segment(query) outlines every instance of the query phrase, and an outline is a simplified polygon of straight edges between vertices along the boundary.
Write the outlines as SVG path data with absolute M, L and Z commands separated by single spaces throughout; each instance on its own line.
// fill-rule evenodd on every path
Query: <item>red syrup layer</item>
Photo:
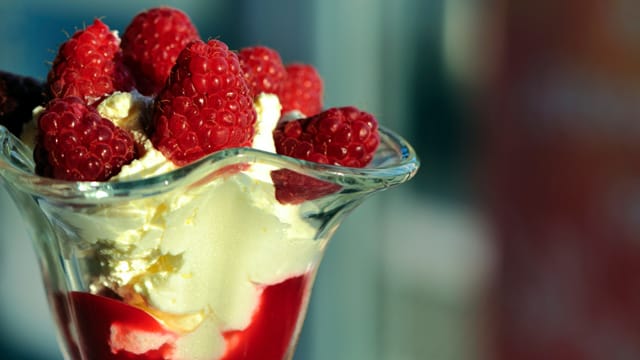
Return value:
M 58 303 L 59 317 L 63 324 L 66 341 L 71 347 L 72 357 L 77 360 L 83 359 L 98 360 L 160 360 L 171 359 L 175 341 L 180 337 L 166 328 L 152 316 L 144 311 L 113 298 L 81 292 L 71 292 L 69 296 L 73 314 L 71 319 L 62 305 Z M 265 287 L 262 293 L 260 302 L 253 315 L 251 324 L 244 330 L 230 331 L 223 334 L 227 344 L 227 350 L 220 360 L 282 360 L 287 351 L 295 331 L 298 317 L 303 305 L 308 279 L 307 274 L 288 279 L 278 284 Z M 80 341 L 79 348 L 75 347 L 67 324 L 75 320 Z M 138 354 L 121 349 L 126 345 L 139 346 Z M 144 343 L 152 344 L 145 347 Z
M 304 275 L 286 280 L 278 284 L 267 286 L 263 291 L 260 302 L 254 313 L 250 324 L 245 330 L 225 332 L 224 336 L 227 342 L 227 351 L 221 360 L 282 360 L 288 348 L 294 334 L 297 322 L 303 303 L 307 286 L 308 276 Z

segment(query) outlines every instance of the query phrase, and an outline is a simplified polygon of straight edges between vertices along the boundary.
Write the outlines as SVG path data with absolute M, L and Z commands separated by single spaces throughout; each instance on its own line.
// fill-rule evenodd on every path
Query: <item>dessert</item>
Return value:
M 288 355 L 300 326 L 315 271 L 332 230 L 319 229 L 318 220 L 306 215 L 305 202 L 340 191 L 340 185 L 249 159 L 223 168 L 189 186 L 174 188 L 155 194 L 91 203 L 39 204 L 53 230 L 66 278 L 53 298 L 68 357 L 75 359 L 246 359 L 279 360 Z M 188 17 L 179 10 L 162 6 L 136 15 L 121 39 L 101 19 L 74 34 L 60 48 L 45 83 L 37 84 L 43 96 L 37 99 L 32 122 L 15 131 L 32 150 L 36 174 L 42 177 L 90 184 L 132 182 L 192 167 L 211 153 L 246 147 L 321 164 L 363 168 L 371 161 L 380 141 L 375 117 L 352 106 L 322 110 L 322 80 L 313 66 L 302 64 L 284 65 L 276 51 L 259 45 L 232 52 L 222 40 L 202 41 Z M 5 91 L 8 102 L 34 104 L 29 93 Z M 16 121 L 1 113 L 2 124 Z M 92 198 L 106 196 L 98 192 Z

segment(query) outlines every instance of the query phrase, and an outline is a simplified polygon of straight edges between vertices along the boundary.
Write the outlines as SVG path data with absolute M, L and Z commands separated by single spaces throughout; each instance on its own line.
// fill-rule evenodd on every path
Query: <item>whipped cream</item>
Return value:
M 260 93 L 254 102 L 254 106 L 257 116 L 256 126 L 252 148 L 272 153 L 276 153 L 273 137 L 273 131 L 277 125 L 280 117 L 281 105 L 277 96 L 273 94 Z
M 161 152 L 154 148 L 144 129 L 147 125 L 149 118 L 150 108 L 152 104 L 152 99 L 142 95 L 135 90 L 131 92 L 117 92 L 108 97 L 98 105 L 97 110 L 101 116 L 110 120 L 117 126 L 130 132 L 138 146 L 138 151 L 141 156 L 130 163 L 122 167 L 121 171 L 110 179 L 110 181 L 117 181 L 136 180 L 166 173 L 172 171 L 178 167 L 167 159 Z

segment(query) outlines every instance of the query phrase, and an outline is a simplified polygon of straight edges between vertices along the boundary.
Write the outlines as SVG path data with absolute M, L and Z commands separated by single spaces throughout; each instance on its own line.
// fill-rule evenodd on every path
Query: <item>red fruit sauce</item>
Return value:
M 179 336 L 166 328 L 153 317 L 142 310 L 115 299 L 103 296 L 80 292 L 71 292 L 69 296 L 73 313 L 71 317 L 62 302 L 57 304 L 59 316 L 64 325 L 66 341 L 72 348 L 72 357 L 77 360 L 83 359 L 98 360 L 169 360 L 175 342 Z M 294 335 L 297 319 L 302 307 L 309 277 L 304 275 L 288 279 L 278 284 L 265 287 L 262 293 L 260 302 L 254 313 L 251 324 L 245 330 L 231 331 L 223 334 L 227 344 L 227 350 L 220 360 L 282 360 Z M 136 354 L 123 350 L 111 349 L 112 341 L 133 343 L 147 340 L 154 341 L 153 349 L 140 354 Z M 74 318 L 80 338 L 79 350 L 75 345 L 67 326 Z M 112 329 L 118 329 L 118 335 L 113 335 Z

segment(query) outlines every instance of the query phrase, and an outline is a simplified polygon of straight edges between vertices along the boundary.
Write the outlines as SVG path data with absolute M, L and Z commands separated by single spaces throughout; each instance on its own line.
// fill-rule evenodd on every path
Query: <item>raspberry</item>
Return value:
M 152 118 L 152 141 L 156 148 L 177 165 L 184 165 L 223 148 L 250 146 L 253 138 L 256 115 L 248 87 L 241 71 L 237 55 L 228 49 L 226 44 L 218 40 L 210 40 L 206 43 L 198 40 L 189 44 L 180 54 L 165 86 L 156 97 Z
M 297 173 L 288 169 L 282 169 L 271 172 L 271 178 L 275 188 L 275 198 L 282 204 L 299 204 L 305 201 L 317 199 L 337 192 L 342 188 L 339 185 Z
M 379 143 L 378 125 L 376 119 L 370 114 L 353 107 L 331 108 L 312 117 L 282 123 L 274 131 L 274 139 L 277 153 L 305 160 L 327 164 L 351 167 L 364 167 L 370 162 Z
M 277 94 L 280 90 L 283 82 L 287 75 L 285 67 L 278 52 L 270 48 L 261 46 L 243 48 L 239 51 L 238 55 L 241 67 L 243 71 L 253 97 L 261 93 L 266 93 Z
M 371 114 L 361 111 L 354 107 L 331 108 L 312 117 L 281 123 L 274 131 L 274 140 L 277 153 L 305 160 L 327 164 L 360 168 L 365 166 L 371 161 L 380 141 L 377 121 Z M 306 200 L 312 200 L 336 192 L 341 188 L 337 185 L 296 173 L 290 170 L 285 169 L 272 172 L 271 176 L 276 188 L 276 199 L 282 203 L 299 203 Z
M 122 52 L 119 46 L 120 42 L 119 38 L 109 30 L 108 26 L 96 18 L 93 24 L 84 29 L 76 32 L 72 37 L 62 44 L 55 59 L 48 75 L 47 81 L 51 94 L 55 97 L 60 98 L 68 96 L 78 96 L 90 104 L 115 91 L 129 91 L 133 86 L 133 78 L 122 62 Z
M 82 181 L 106 181 L 113 175 L 118 173 L 123 165 L 130 163 L 137 156 L 133 139 L 129 133 L 117 127 L 109 120 L 101 117 L 93 107 L 87 106 L 81 98 L 75 97 L 66 97 L 50 101 L 38 120 L 38 128 L 39 132 L 34 153 L 37 174 L 63 180 Z
M 0 71 L 0 125 L 4 126 L 12 133 L 17 136 L 20 136 L 23 124 L 29 121 L 32 116 L 32 111 L 35 106 L 45 104 L 47 98 L 44 84 L 32 78 L 17 75 L 2 71 Z
M 277 94 L 280 100 L 282 107 L 281 113 L 284 115 L 288 112 L 296 110 L 307 116 L 312 116 L 322 111 L 323 103 L 322 97 L 323 95 L 323 82 L 318 72 L 313 66 L 305 64 L 290 64 L 286 66 L 287 76 L 280 90 Z
M 180 51 L 191 41 L 199 39 L 198 31 L 187 15 L 181 11 L 170 7 L 158 7 L 136 15 L 125 30 L 122 39 L 122 46 L 125 64 L 130 68 L 136 81 L 136 85 L 140 93 L 147 95 L 154 95 L 158 93 L 167 79 Z

